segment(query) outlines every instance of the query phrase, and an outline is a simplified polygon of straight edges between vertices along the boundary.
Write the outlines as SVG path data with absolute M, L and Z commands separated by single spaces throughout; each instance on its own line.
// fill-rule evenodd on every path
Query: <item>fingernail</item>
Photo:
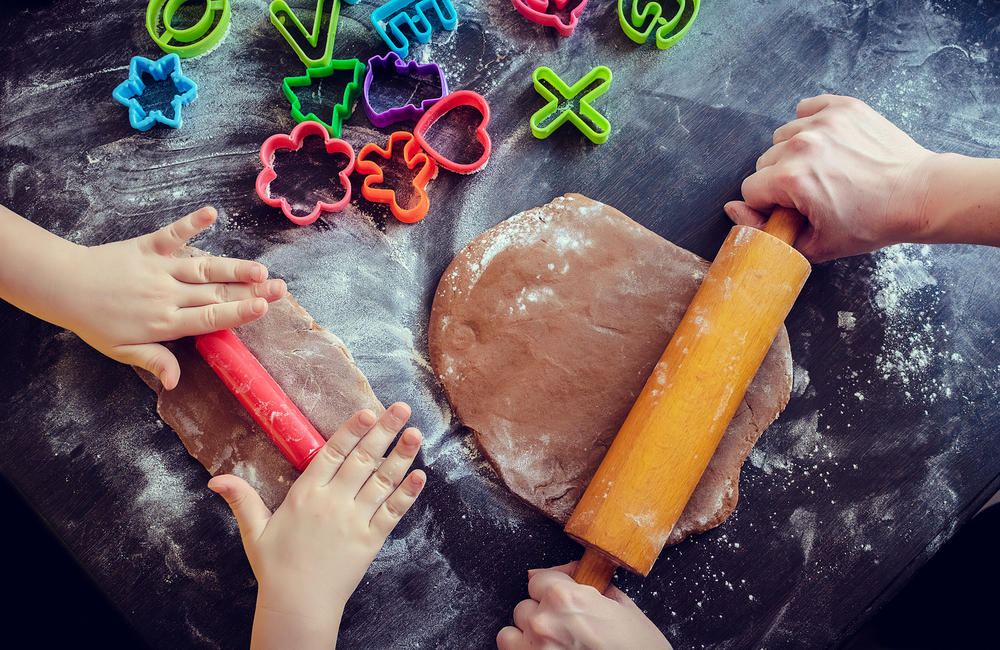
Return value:
M 257 264 L 253 268 L 251 274 L 251 279 L 255 282 L 262 282 L 266 280 L 268 276 L 268 272 L 266 268 L 262 265 Z
M 374 413 L 367 409 L 359 412 L 359 422 L 364 426 L 369 427 L 375 424 L 377 419 Z
M 255 298 L 251 303 L 250 307 L 252 314 L 259 317 L 265 313 L 267 308 L 267 303 L 265 299 L 261 298 Z

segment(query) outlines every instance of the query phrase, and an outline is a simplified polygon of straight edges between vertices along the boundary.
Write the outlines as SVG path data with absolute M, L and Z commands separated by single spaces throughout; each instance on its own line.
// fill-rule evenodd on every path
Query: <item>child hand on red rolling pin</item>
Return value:
M 216 257 L 177 259 L 170 254 L 213 223 L 218 215 L 210 206 L 192 213 L 155 232 L 132 239 L 91 247 L 69 243 L 0 205 L 0 298 L 42 319 L 70 330 L 97 350 L 117 361 L 140 366 L 156 375 L 167 389 L 175 388 L 181 372 L 176 358 L 159 342 L 238 326 L 264 315 L 268 303 L 283 297 L 287 289 L 282 280 L 267 280 L 267 268 L 256 262 Z
M 968 157 L 950 153 L 937 154 L 927 150 L 860 100 L 841 96 L 825 95 L 802 100 L 797 107 L 797 118 L 774 131 L 773 146 L 758 159 L 755 172 L 741 185 L 745 201 L 732 201 L 724 208 L 735 223 L 762 228 L 773 206 L 794 207 L 810 221 L 794 245 L 812 263 L 869 252 L 896 243 L 961 243 L 1000 246 L 1000 160 Z
M 421 470 L 406 474 L 420 447 L 421 435 L 415 427 L 404 430 L 393 450 L 379 465 L 384 453 L 411 414 L 408 405 L 396 402 L 378 419 L 367 409 L 356 414 L 331 437 L 294 484 L 285 499 L 272 515 L 253 488 L 241 479 L 230 475 L 215 476 L 208 486 L 226 499 L 238 521 L 247 556 L 259 584 L 251 646 L 252 650 L 293 648 L 301 650 L 334 648 L 344 607 L 392 530 L 414 502 L 427 479 Z

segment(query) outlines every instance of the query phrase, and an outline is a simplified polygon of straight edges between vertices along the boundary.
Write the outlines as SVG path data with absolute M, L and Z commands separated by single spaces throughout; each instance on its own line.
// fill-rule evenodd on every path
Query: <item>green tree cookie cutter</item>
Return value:
M 675 14 L 669 18 L 665 17 L 662 3 L 655 1 L 647 2 L 640 13 L 638 6 L 640 0 L 631 0 L 631 21 L 626 17 L 623 3 L 627 0 L 618 0 L 618 13 L 621 29 L 634 41 L 641 44 L 646 42 L 654 29 L 656 34 L 656 44 L 659 49 L 666 49 L 675 44 L 688 32 L 699 12 L 701 0 L 676 0 L 678 8 Z M 639 31 L 648 18 L 649 23 L 645 30 Z M 673 33 L 679 24 L 681 28 Z
M 335 39 L 341 4 L 341 0 L 331 0 L 328 27 L 322 55 L 318 58 L 311 58 L 302 48 L 286 25 L 286 17 L 290 19 L 302 38 L 313 48 L 317 47 L 320 39 L 325 0 L 316 0 L 316 5 L 312 30 L 308 32 L 297 14 L 290 8 L 285 0 L 273 0 L 269 6 L 269 15 L 271 23 L 275 26 L 307 68 L 323 68 L 331 64 Z M 348 4 L 355 4 L 359 0 L 342 0 Z
M 358 59 L 334 60 L 327 66 L 320 68 L 307 68 L 305 76 L 283 78 L 282 91 L 291 105 L 290 115 L 299 123 L 306 121 L 314 121 L 322 124 L 333 137 L 340 139 L 343 121 L 349 119 L 361 94 L 367 66 Z M 353 71 L 353 78 L 345 87 L 343 101 L 333 106 L 330 123 L 325 122 L 313 113 L 304 116 L 301 110 L 301 103 L 291 88 L 311 86 L 314 79 L 324 78 L 332 75 L 337 71 Z
M 533 135 L 540 139 L 546 138 L 567 121 L 571 122 L 587 137 L 597 145 L 606 141 L 610 134 L 611 124 L 602 114 L 592 107 L 590 103 L 609 89 L 613 73 L 605 66 L 598 66 L 569 88 L 559 76 L 546 66 L 536 68 L 532 76 L 535 88 L 548 102 L 544 107 L 533 114 L 530 119 L 530 124 Z M 597 80 L 603 81 L 579 99 L 579 115 L 574 109 L 574 99 Z M 550 85 L 561 98 L 550 90 Z
M 176 11 L 188 0 L 150 0 L 146 14 L 146 27 L 149 34 L 162 50 L 168 53 L 175 53 L 182 58 L 189 58 L 203 54 L 219 43 L 228 30 L 231 16 L 231 0 L 207 0 L 204 13 L 194 26 L 182 29 L 174 28 L 172 24 Z M 170 45 L 172 40 L 185 45 Z M 158 30 L 162 23 L 163 33 Z

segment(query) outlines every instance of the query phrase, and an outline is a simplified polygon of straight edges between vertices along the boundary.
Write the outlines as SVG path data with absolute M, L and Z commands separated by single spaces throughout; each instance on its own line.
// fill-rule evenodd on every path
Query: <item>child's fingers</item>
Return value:
M 217 211 L 211 207 L 204 207 L 183 217 L 147 236 L 152 249 L 156 254 L 167 256 L 213 223 L 217 217 Z
M 212 478 L 208 484 L 209 488 L 222 496 L 227 502 L 237 520 L 245 546 L 249 543 L 257 540 L 270 518 L 272 514 L 253 487 L 241 478 L 231 475 L 221 475 Z
M 369 508 L 361 511 L 371 517 L 380 506 L 398 486 L 408 470 L 419 450 L 421 441 L 420 431 L 412 427 L 404 430 L 392 451 L 382 462 L 377 469 L 369 478 L 358 493 L 356 498 L 359 508 Z
M 264 265 L 253 261 L 229 258 L 204 256 L 184 258 L 174 260 L 172 272 L 173 277 L 181 282 L 192 284 L 223 283 L 260 283 L 268 278 L 268 270 Z
M 414 503 L 426 483 L 426 476 L 422 470 L 415 470 L 409 475 L 402 482 L 382 504 L 375 513 L 371 520 L 370 531 L 380 539 L 385 540 L 402 517 Z
M 362 438 L 368 433 L 378 420 L 375 414 L 371 410 L 365 409 L 356 413 L 329 438 L 323 447 L 316 455 L 304 471 L 299 481 L 308 481 L 316 485 L 323 486 L 327 485 Z
M 184 285 L 176 297 L 177 307 L 194 307 L 240 301 L 256 298 L 263 298 L 270 303 L 282 298 L 286 292 L 286 286 L 283 280 L 269 280 L 264 282 L 254 283 L 229 283 L 195 284 Z
M 180 375 L 180 368 L 176 357 L 163 345 L 155 343 L 138 345 L 124 345 L 115 348 L 108 353 L 111 357 L 120 362 L 140 367 L 150 372 L 156 376 L 167 390 L 171 390 L 177 385 Z
M 383 415 L 352 450 L 332 480 L 355 497 L 371 476 L 377 465 L 381 462 L 386 451 L 398 432 L 402 429 L 411 412 L 409 406 L 401 402 L 397 402 L 389 407 Z
M 235 302 L 231 302 L 220 304 L 212 304 L 199 307 L 190 307 L 178 309 L 174 320 L 170 325 L 170 339 L 192 336 L 237 327 L 261 317 L 266 313 L 268 304 L 264 298 L 254 298 Z

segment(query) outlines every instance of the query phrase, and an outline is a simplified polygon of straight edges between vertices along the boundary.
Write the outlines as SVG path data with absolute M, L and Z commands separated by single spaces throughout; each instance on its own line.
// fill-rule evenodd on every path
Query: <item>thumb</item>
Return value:
M 160 380 L 166 390 L 171 390 L 176 387 L 179 381 L 180 373 L 179 363 L 174 355 L 164 346 L 158 343 L 149 343 L 147 344 L 122 346 L 114 350 L 112 357 L 121 362 L 141 367 L 153 374 Z
M 727 215 L 735 224 L 754 227 L 759 229 L 763 228 L 767 220 L 766 216 L 762 213 L 752 208 L 746 203 L 742 201 L 730 201 L 724 205 L 724 209 Z
M 255 539 L 271 517 L 271 512 L 264 503 L 256 491 L 243 479 L 233 475 L 220 475 L 212 478 L 208 484 L 208 488 L 220 495 L 226 500 L 236 519 L 245 542 L 249 539 Z

